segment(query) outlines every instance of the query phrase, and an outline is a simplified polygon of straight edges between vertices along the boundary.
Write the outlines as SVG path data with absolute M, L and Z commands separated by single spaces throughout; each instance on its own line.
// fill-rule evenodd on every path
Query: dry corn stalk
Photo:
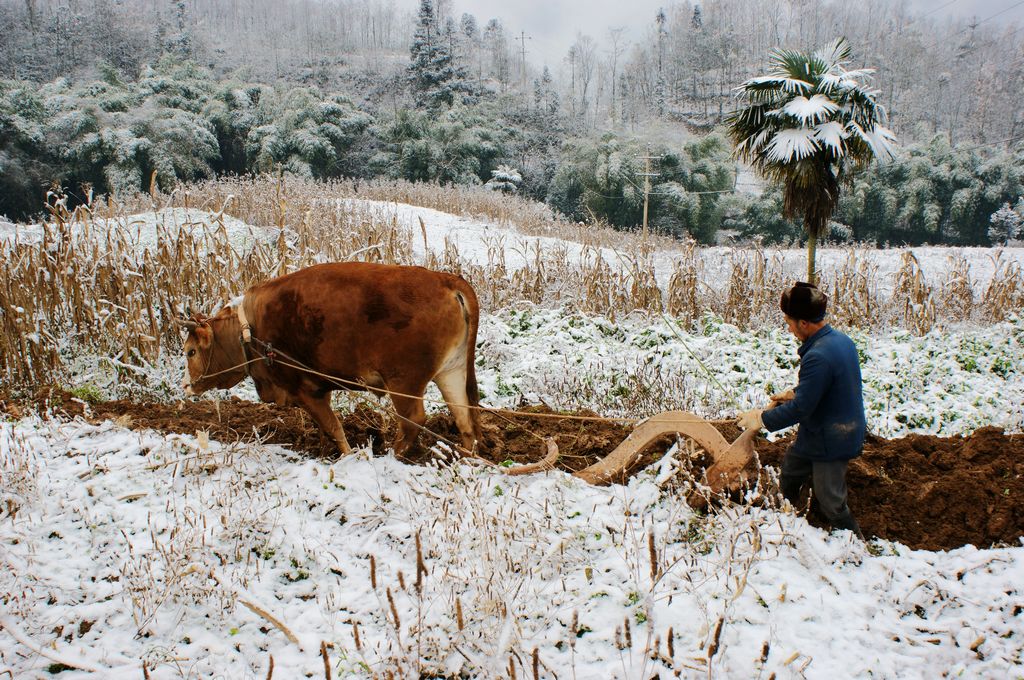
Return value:
M 909 250 L 902 253 L 900 270 L 897 272 L 893 295 L 894 301 L 901 313 L 903 322 L 919 334 L 927 333 L 935 325 L 936 313 L 931 287 L 927 283 L 916 256 Z
M 1024 305 L 1024 280 L 1019 263 L 1015 261 L 1006 261 L 1003 257 L 1003 253 L 1000 249 L 992 258 L 993 262 L 993 276 L 983 296 L 982 304 L 986 317 L 993 321 L 1001 321 L 1010 313 L 1019 313 Z

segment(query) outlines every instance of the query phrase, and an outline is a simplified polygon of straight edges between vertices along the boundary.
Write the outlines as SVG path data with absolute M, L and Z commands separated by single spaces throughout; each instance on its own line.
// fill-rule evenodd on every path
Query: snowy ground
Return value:
M 239 254 L 246 252 L 256 240 L 271 241 L 277 239 L 280 231 L 277 227 L 252 226 L 226 214 L 186 208 L 169 208 L 156 212 L 145 213 L 117 218 L 98 218 L 87 224 L 75 223 L 71 233 L 77 238 L 93 238 L 102 243 L 112 234 L 140 254 L 146 250 L 156 252 L 158 240 L 165 239 L 175 240 L 182 233 L 188 233 L 201 242 L 208 236 L 219 232 L 227 235 L 228 241 Z M 21 225 L 0 221 L 0 251 L 14 243 L 40 243 L 44 237 L 44 228 L 41 224 Z
M 675 452 L 625 486 L 591 487 L 559 471 L 515 479 L 480 466 L 416 467 L 361 452 L 334 463 L 308 460 L 280 447 L 227 445 L 197 437 L 136 432 L 112 422 L 101 425 L 26 417 L 0 424 L 0 677 L 138 678 L 145 660 L 152 678 L 266 678 L 272 654 L 276 678 L 323 677 L 322 641 L 336 677 L 370 677 L 389 668 L 411 678 L 426 673 L 508 678 L 510 658 L 518 678 L 531 677 L 535 648 L 540 677 L 563 678 L 738 677 L 1024 677 L 1021 631 L 1024 546 L 931 553 L 880 541 L 866 547 L 846 534 L 828 535 L 787 512 L 737 508 L 710 518 L 692 513 L 677 492 L 663 484 L 674 468 Z M 743 333 L 710 316 L 692 334 L 649 319 L 606 320 L 557 310 L 525 308 L 486 315 L 482 321 L 478 369 L 484 402 L 496 406 L 543 399 L 552 405 L 589 405 L 604 413 L 645 414 L 651 402 L 635 398 L 637 380 L 653 388 L 655 396 L 715 417 L 764 401 L 763 394 L 795 381 L 795 343 L 780 327 Z M 984 423 L 1024 429 L 1024 319 L 918 338 L 903 332 L 854 335 L 862 352 L 870 429 L 887 437 L 911 432 L 964 433 Z M 423 253 L 416 215 L 423 215 L 432 250 L 453 234 L 464 258 L 486 262 L 486 250 L 502 239 L 509 264 L 523 235 L 410 205 L 376 207 L 396 214 Z M 112 397 L 138 388 L 115 382 L 118 373 L 97 357 L 79 357 L 76 381 Z M 180 360 L 147 369 L 145 394 L 173 397 L 183 369 Z M 926 272 L 943 267 L 949 250 L 915 249 Z M 966 252 L 979 279 L 991 252 Z M 874 251 L 881 267 L 898 267 L 899 253 Z M 224 226 L 242 237 L 259 232 L 238 223 Z M 803 252 L 784 251 L 798 272 Z M 136 225 L 156 224 L 167 217 L 139 216 Z
M 710 518 L 694 515 L 677 495 L 658 484 L 670 471 L 671 457 L 625 486 L 593 487 L 560 472 L 511 479 L 492 469 L 468 465 L 444 469 L 409 466 L 361 452 L 332 464 L 302 459 L 278 447 L 223 447 L 215 442 L 134 432 L 110 423 L 100 426 L 29 419 L 0 425 L 0 452 L 8 511 L 0 524 L 2 611 L 0 668 L 19 678 L 45 677 L 54 662 L 89 670 L 63 672 L 60 677 L 138 678 L 145 659 L 152 678 L 265 678 L 272 654 L 277 678 L 321 677 L 320 642 L 327 641 L 335 677 L 367 677 L 384 669 L 506 678 L 510 658 L 515 659 L 517 677 L 530 677 L 531 653 L 537 648 L 541 677 L 646 678 L 680 669 L 685 677 L 729 677 L 958 677 L 1020 678 L 1022 671 L 1020 618 L 1024 547 L 925 553 L 884 542 L 867 547 L 847 534 L 828 535 L 788 513 L 738 509 Z M 294 641 L 246 603 L 281 621 Z M 417 535 L 423 557 L 417 570 Z M 652 579 L 650 541 L 656 554 Z

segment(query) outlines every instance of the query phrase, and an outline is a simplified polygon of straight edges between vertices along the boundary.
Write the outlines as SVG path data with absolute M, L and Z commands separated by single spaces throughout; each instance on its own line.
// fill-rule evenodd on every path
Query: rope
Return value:
M 277 359 L 275 363 L 300 371 L 326 379 L 342 388 L 353 387 L 376 393 L 419 400 L 425 403 L 449 405 L 442 399 L 432 399 L 425 396 L 408 394 L 381 387 L 372 387 L 361 381 L 354 381 L 324 373 L 308 366 L 276 348 L 272 352 L 291 361 Z M 602 422 L 634 425 L 646 419 L 640 418 L 592 416 L 550 413 L 538 413 L 466 404 L 459 407 L 475 411 L 491 413 L 504 419 L 512 424 L 517 424 L 503 416 L 511 416 L 555 420 L 569 420 L 583 422 Z M 389 412 L 396 417 L 417 427 L 458 450 L 465 451 L 464 447 L 399 414 L 394 408 Z M 267 358 L 256 350 L 258 356 L 226 369 L 201 376 L 200 380 L 231 372 Z M 685 347 L 718 386 L 729 398 L 730 402 L 735 406 L 735 401 L 701 361 L 683 343 Z M 695 416 L 691 422 L 705 422 L 713 424 L 725 424 L 734 423 L 736 419 L 704 419 Z M 373 408 L 377 407 L 362 395 L 355 395 Z M 268 346 L 264 342 L 252 337 L 253 344 Z M 543 438 L 527 430 L 528 433 L 543 441 Z M 192 381 L 190 385 L 195 385 L 197 381 Z
M 726 396 L 729 404 L 735 408 L 739 408 L 737 402 L 734 396 L 728 391 L 724 387 L 707 367 L 703 361 L 692 351 L 667 316 L 663 314 L 663 318 L 666 324 L 690 355 L 707 374 L 710 378 Z M 735 422 L 735 419 L 730 421 L 706 421 L 711 423 L 720 422 Z
M 634 424 L 642 422 L 644 418 L 589 416 L 566 414 L 529 412 L 467 404 L 458 407 L 489 413 L 545 419 Z M 398 392 L 381 387 L 371 387 L 363 382 L 353 381 L 323 373 L 301 364 L 292 364 L 285 361 L 276 361 L 282 365 L 330 380 L 342 386 L 349 385 L 384 394 L 420 400 L 426 403 L 431 403 L 441 405 L 448 405 L 443 399 L 435 399 Z M 695 417 L 692 422 L 724 423 L 734 423 L 736 419 L 711 420 Z M 274 350 L 284 356 L 288 356 L 278 350 Z
M 397 409 L 393 408 L 388 412 L 393 416 L 416 427 L 457 450 L 471 455 L 473 454 L 462 446 L 420 424 L 398 413 Z M 281 365 L 323 377 L 338 383 L 347 383 L 360 386 L 366 389 L 371 389 L 363 383 L 357 383 L 318 372 L 297 362 L 299 365 L 289 363 L 285 361 L 278 361 Z M 354 396 L 370 407 L 375 409 L 379 406 L 371 402 L 367 396 L 356 393 Z M 410 396 L 380 388 L 372 388 L 373 390 L 389 394 L 397 394 L 401 396 Z M 283 356 L 288 356 L 282 352 L 273 350 Z
M 205 373 L 199 377 L 196 381 L 190 381 L 190 386 L 193 386 L 202 380 L 226 373 L 232 372 L 238 369 L 261 360 L 261 358 L 255 358 L 236 365 L 227 369 L 213 373 Z

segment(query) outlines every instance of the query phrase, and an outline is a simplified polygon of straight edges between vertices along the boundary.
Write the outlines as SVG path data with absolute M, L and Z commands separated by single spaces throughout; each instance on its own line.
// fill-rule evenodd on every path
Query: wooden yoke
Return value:
M 588 483 L 595 484 L 608 483 L 618 476 L 637 460 L 641 451 L 658 438 L 665 435 L 677 433 L 691 438 L 711 456 L 714 462 L 706 471 L 707 481 L 713 493 L 734 489 L 745 480 L 743 471 L 752 458 L 754 453 L 753 442 L 757 432 L 754 428 L 746 431 L 730 444 L 714 426 L 692 413 L 681 411 L 670 411 L 655 415 L 641 422 L 627 438 L 601 461 L 574 474 Z

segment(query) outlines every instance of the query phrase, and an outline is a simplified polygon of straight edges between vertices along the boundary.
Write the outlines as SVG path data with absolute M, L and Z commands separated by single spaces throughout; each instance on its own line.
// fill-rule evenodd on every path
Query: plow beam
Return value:
M 625 440 L 602 460 L 573 474 L 590 484 L 607 484 L 635 463 L 645 448 L 661 436 L 679 434 L 691 438 L 712 457 L 713 463 L 706 471 L 707 482 L 714 494 L 732 488 L 742 482 L 744 469 L 751 460 L 754 452 L 753 441 L 758 431 L 751 429 L 742 434 L 730 444 L 712 424 L 692 413 L 681 411 L 670 411 L 655 415 L 641 422 Z

